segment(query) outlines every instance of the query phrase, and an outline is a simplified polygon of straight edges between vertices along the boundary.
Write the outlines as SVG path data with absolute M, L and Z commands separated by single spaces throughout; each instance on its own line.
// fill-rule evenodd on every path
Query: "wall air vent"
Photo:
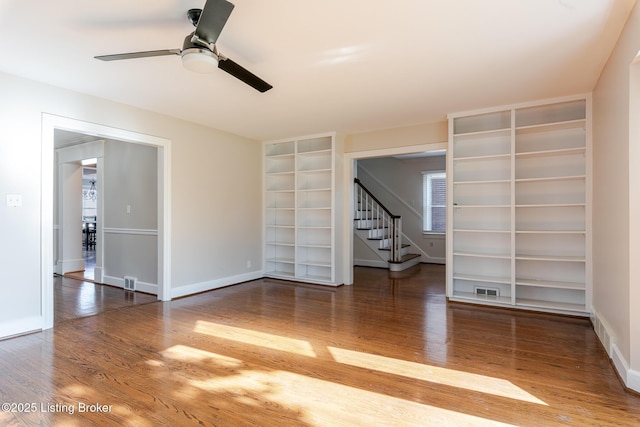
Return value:
M 474 289 L 474 293 L 479 296 L 487 297 L 496 298 L 500 296 L 500 290 L 497 288 L 475 287 Z
M 134 291 L 136 290 L 137 278 L 128 276 L 124 276 L 124 289 L 130 291 Z

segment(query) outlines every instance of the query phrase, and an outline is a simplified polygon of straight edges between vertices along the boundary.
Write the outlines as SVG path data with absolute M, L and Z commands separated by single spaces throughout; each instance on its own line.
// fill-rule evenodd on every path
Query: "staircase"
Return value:
M 382 260 L 386 262 L 390 271 L 402 271 L 420 263 L 420 255 L 410 252 L 411 245 L 402 243 L 402 216 L 392 214 L 356 177 L 355 181 L 355 199 L 354 234 L 375 251 Z

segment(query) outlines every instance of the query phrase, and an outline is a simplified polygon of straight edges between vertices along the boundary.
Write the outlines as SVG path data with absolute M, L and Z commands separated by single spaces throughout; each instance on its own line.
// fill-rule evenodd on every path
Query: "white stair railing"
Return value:
M 402 232 L 402 225 L 401 216 L 392 214 L 361 182 L 359 179 L 355 178 L 355 204 L 356 220 L 361 221 L 362 228 L 369 228 L 373 237 L 392 240 L 390 246 L 391 253 L 390 262 L 400 262 L 402 257 L 401 252 L 402 244 L 401 240 Z

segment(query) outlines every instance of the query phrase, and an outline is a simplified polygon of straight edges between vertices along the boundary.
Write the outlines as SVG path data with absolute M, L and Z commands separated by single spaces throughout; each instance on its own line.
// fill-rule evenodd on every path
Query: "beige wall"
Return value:
M 40 248 L 41 198 L 42 187 L 39 164 L 42 153 L 42 122 L 44 113 L 159 137 L 171 140 L 171 185 L 172 189 L 171 222 L 171 295 L 177 295 L 204 290 L 253 275 L 261 276 L 262 252 L 262 178 L 261 143 L 184 121 L 0 73 L 0 213 L 0 265 L 3 275 L 0 303 L 0 337 L 35 329 L 42 325 L 41 308 Z M 7 208 L 5 200 L 6 194 L 22 194 L 23 206 L 19 208 Z M 247 261 L 251 262 L 251 268 L 247 268 Z
M 638 237 L 639 213 L 636 204 L 640 196 L 638 186 L 640 181 L 638 145 L 640 141 L 629 139 L 629 116 L 630 66 L 640 47 L 640 7 L 635 7 L 617 44 L 594 90 L 593 97 L 593 162 L 594 187 L 593 202 L 593 278 L 594 285 L 593 304 L 597 324 L 601 324 L 611 341 L 610 353 L 619 372 L 628 385 L 640 389 L 640 383 L 636 383 L 640 369 L 640 334 L 631 325 L 640 325 L 640 275 Z
M 414 126 L 354 134 L 348 136 L 345 143 L 345 153 L 351 153 L 365 151 L 411 146 L 433 143 L 444 142 L 448 141 L 448 124 L 446 120 L 440 122 L 423 124 Z

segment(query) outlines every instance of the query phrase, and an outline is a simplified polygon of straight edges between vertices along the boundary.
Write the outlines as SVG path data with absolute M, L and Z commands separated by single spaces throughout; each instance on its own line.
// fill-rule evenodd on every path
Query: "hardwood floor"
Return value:
M 120 288 L 95 283 L 63 276 L 54 276 L 54 324 L 73 319 L 92 315 L 129 306 L 148 303 L 157 301 L 157 296 L 138 292 L 127 292 Z
M 52 330 L 0 342 L 0 395 L 3 402 L 35 403 L 33 412 L 0 412 L 0 425 L 50 425 L 213 426 L 426 426 L 459 425 L 578 426 L 637 426 L 640 422 L 640 396 L 624 391 L 593 331 L 588 320 L 447 303 L 444 294 L 444 267 L 423 264 L 395 276 L 383 269 L 355 268 L 356 284 L 335 289 L 263 279 L 165 303 L 157 302 L 114 310 L 93 316 L 60 323 Z M 86 412 L 86 404 L 99 405 L 103 412 Z

